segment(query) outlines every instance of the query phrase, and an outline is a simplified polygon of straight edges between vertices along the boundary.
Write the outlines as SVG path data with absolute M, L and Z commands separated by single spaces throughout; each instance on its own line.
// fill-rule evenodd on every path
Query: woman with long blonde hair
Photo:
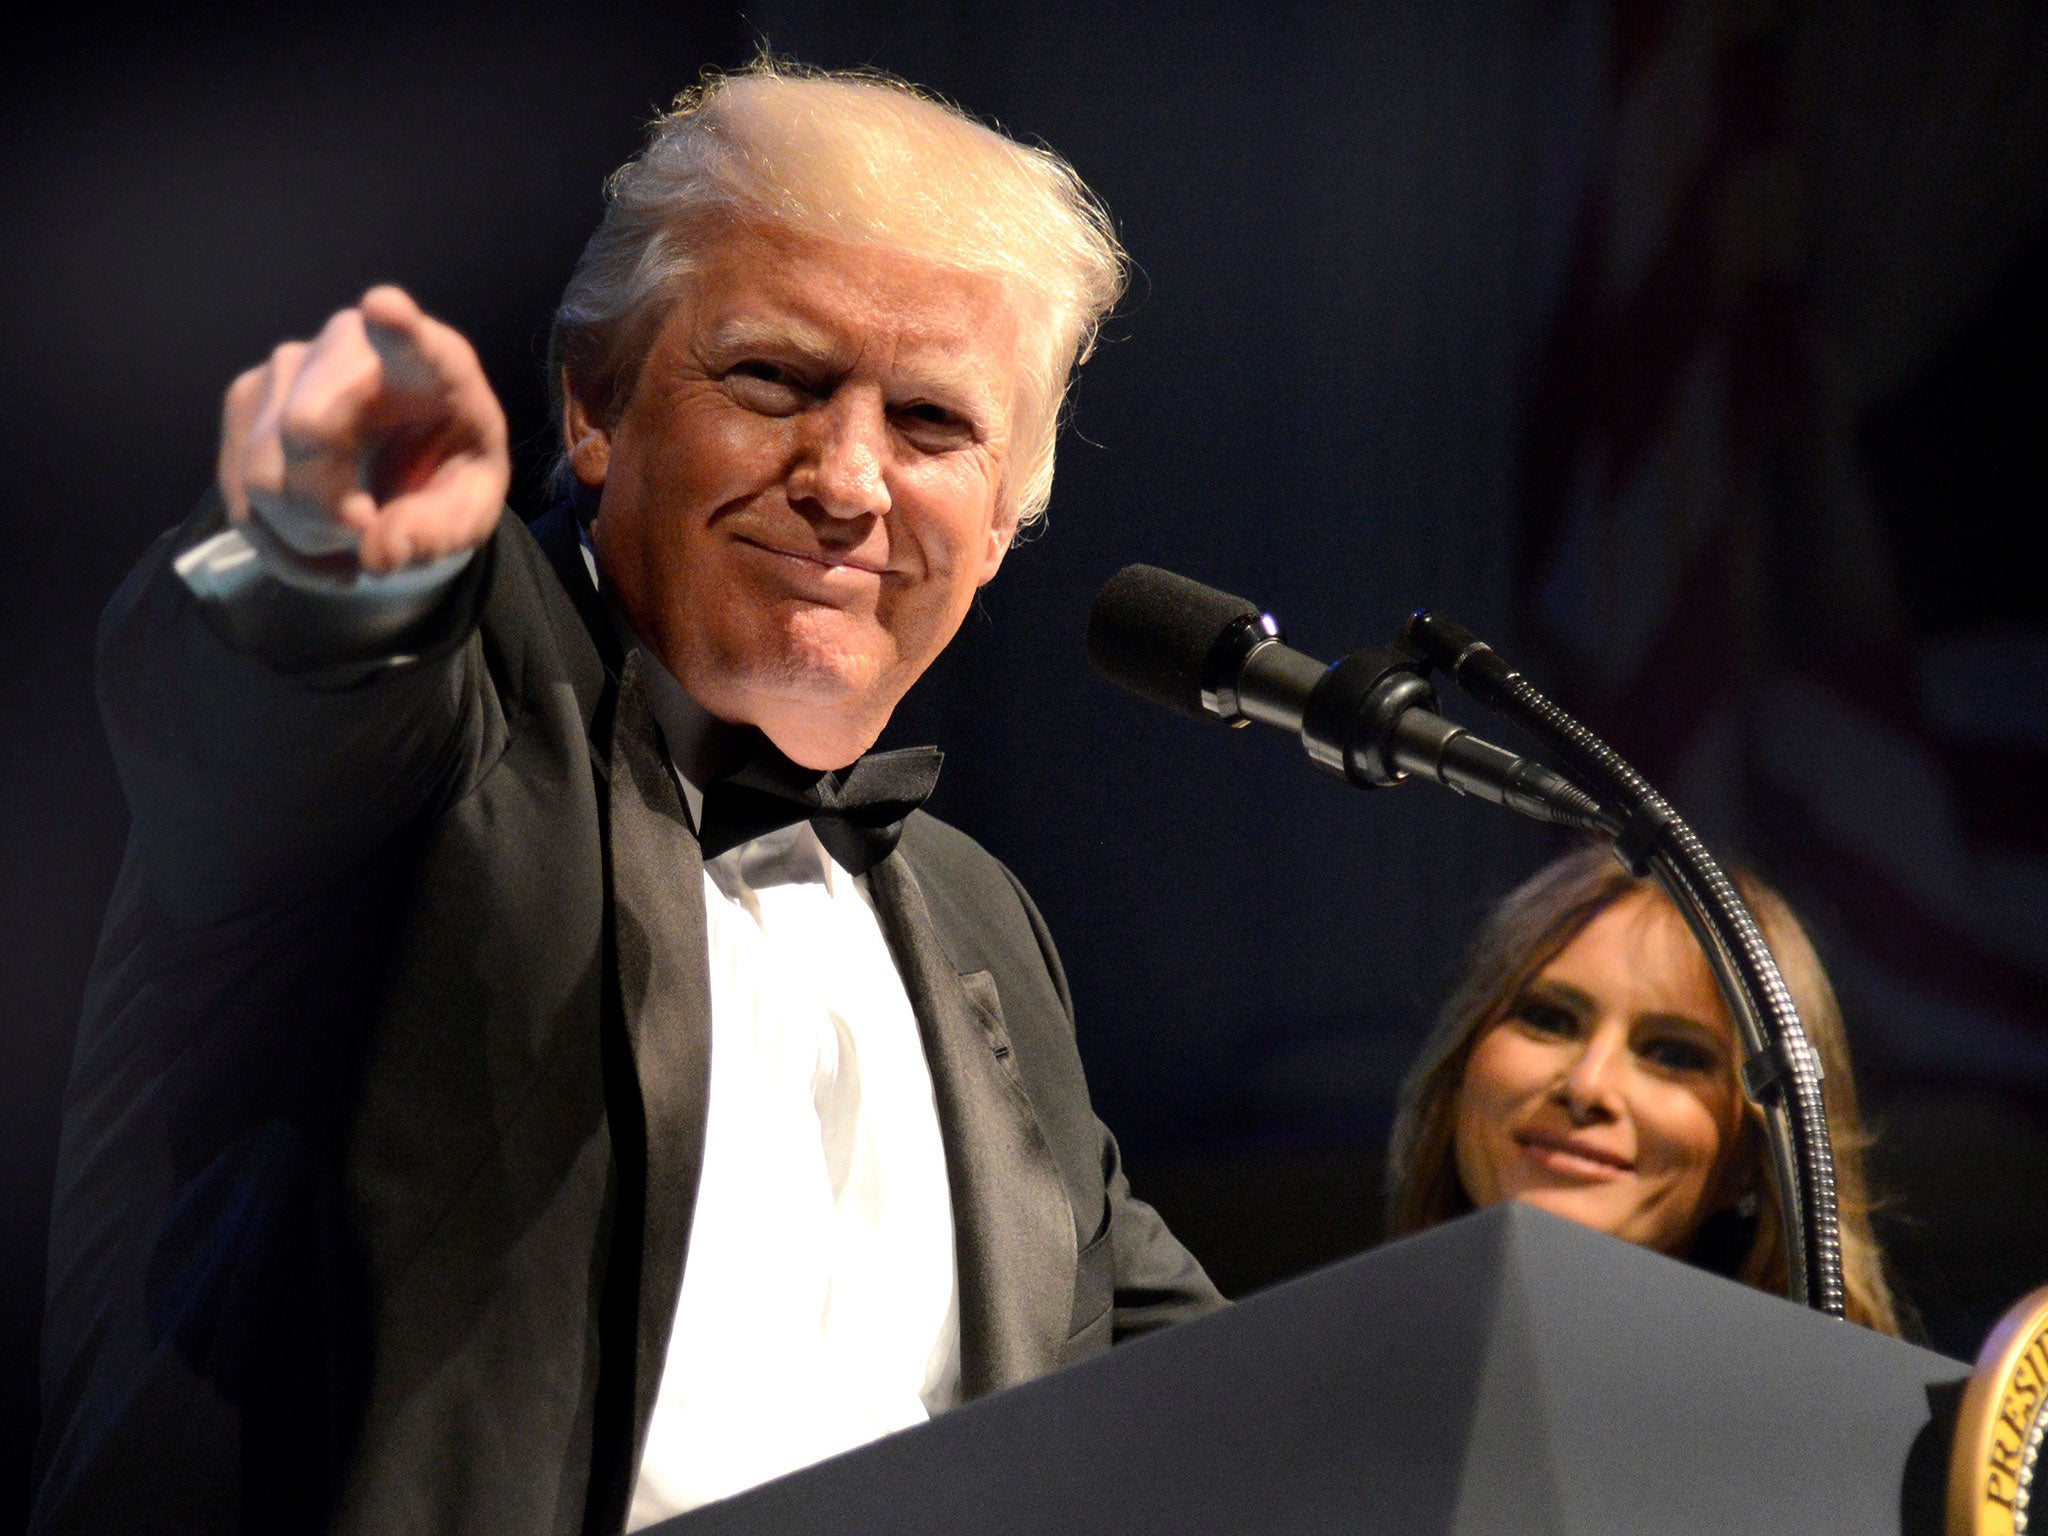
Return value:
M 1605 847 L 1586 847 L 1552 862 L 1507 897 L 1486 920 L 1465 971 L 1403 1090 L 1389 1161 L 1389 1234 L 1411 1233 L 1466 1212 L 1515 1199 L 1693 1262 L 1782 1295 L 1788 1267 L 1762 1121 L 1739 1086 L 1741 1046 L 1704 957 L 1677 909 L 1655 884 L 1630 876 Z M 1872 1229 L 1862 1130 L 1839 1004 L 1811 943 L 1785 899 L 1751 875 L 1732 876 L 1774 953 L 1824 1071 L 1824 1102 L 1834 1153 L 1848 1319 L 1888 1334 L 1900 1333 L 1899 1316 Z

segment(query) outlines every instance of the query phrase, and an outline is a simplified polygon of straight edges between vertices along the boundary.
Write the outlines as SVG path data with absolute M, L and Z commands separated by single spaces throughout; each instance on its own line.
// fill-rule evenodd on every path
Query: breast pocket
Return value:
M 1016 1093 L 1028 1100 L 1014 1057 L 1014 1051 L 1007 1032 L 999 993 L 992 973 L 984 970 L 959 974 L 959 980 L 974 1014 L 984 1033 L 986 1045 L 993 1059 L 998 1062 L 1004 1079 Z

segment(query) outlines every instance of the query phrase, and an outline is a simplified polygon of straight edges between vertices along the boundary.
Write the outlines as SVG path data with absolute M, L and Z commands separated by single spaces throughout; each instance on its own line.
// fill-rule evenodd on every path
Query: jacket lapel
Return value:
M 644 1138 L 644 1181 L 637 1201 L 622 1202 L 621 1219 L 631 1221 L 637 1204 L 642 1227 L 633 1367 L 634 1402 L 631 1467 L 636 1468 L 658 1389 L 681 1282 L 703 1155 L 710 1072 L 710 1006 L 701 856 L 646 701 L 637 650 L 623 659 L 611 735 L 611 782 L 607 814 L 613 904 L 612 925 L 620 1008 L 637 1086 Z
M 1061 1364 L 1072 1309 L 1077 1243 L 1071 1204 L 1046 1140 L 1011 1061 L 1000 1021 L 977 1008 L 938 938 L 922 891 L 901 850 L 876 865 L 868 877 L 879 918 L 917 1017 L 931 1076 L 947 1159 L 958 1269 L 963 1397 L 972 1398 L 1029 1379 Z

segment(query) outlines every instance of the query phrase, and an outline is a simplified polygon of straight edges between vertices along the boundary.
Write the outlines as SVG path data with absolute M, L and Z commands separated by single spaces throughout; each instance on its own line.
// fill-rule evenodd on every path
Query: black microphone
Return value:
M 1436 698 L 1422 661 L 1406 651 L 1365 648 L 1329 666 L 1284 645 L 1276 620 L 1248 601 L 1156 567 L 1132 564 L 1106 582 L 1091 609 L 1087 640 L 1094 667 L 1112 682 L 1192 718 L 1241 727 L 1255 720 L 1297 733 L 1316 765 L 1362 788 L 1389 786 L 1414 775 L 1544 821 L 1589 830 L 1611 830 L 1617 823 L 1592 796 L 1542 764 L 1485 742 L 1435 712 Z

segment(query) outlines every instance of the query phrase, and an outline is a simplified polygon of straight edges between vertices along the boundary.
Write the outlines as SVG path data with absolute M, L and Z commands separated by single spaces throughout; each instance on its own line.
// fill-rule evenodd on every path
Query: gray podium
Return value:
M 1216 1316 L 1169 1330 L 656 1528 L 666 1536 L 772 1533 L 1112 1536 L 1295 1533 L 1777 1533 L 1938 1533 L 1952 1408 L 1969 1368 L 1524 1207 L 1508 1206 L 1461 1220 L 1257 1295 Z

